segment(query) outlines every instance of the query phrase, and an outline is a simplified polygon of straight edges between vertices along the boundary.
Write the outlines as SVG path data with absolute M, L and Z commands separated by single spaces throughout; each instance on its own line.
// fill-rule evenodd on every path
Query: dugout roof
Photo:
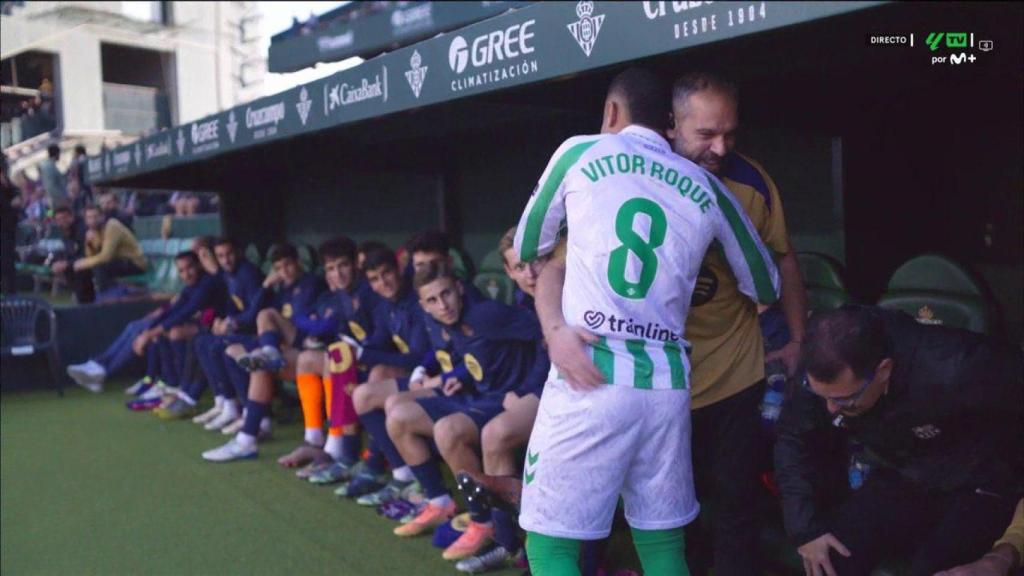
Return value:
M 258 149 L 262 153 L 286 140 L 386 116 L 393 120 L 383 124 L 383 131 L 423 130 L 451 124 L 484 122 L 486 117 L 502 122 L 502 116 L 533 118 L 523 106 L 507 110 L 478 96 L 574 75 L 624 62 L 659 55 L 869 8 L 881 2 L 538 2 L 377 57 L 334 75 L 147 136 L 132 144 L 113 149 L 88 159 L 89 181 L 102 185 L 165 186 L 183 188 L 214 188 L 191 167 Z M 415 123 L 393 121 L 400 113 L 427 107 L 442 109 Z M 363 138 L 380 139 L 383 133 L 373 130 L 359 130 Z M 461 100 L 458 114 L 440 104 Z

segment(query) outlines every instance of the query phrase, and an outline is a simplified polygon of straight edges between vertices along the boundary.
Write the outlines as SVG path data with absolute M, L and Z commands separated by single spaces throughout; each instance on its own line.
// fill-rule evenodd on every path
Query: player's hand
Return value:
M 346 335 L 341 336 L 342 341 L 351 347 L 356 358 L 356 361 L 360 359 L 363 352 L 363 346 L 358 343 L 355 339 L 350 336 Z
M 67 270 L 68 266 L 68 262 L 65 260 L 60 260 L 51 264 L 51 270 L 55 275 L 63 274 Z
M 149 341 L 148 333 L 144 331 L 135 338 L 132 345 L 132 349 L 136 356 L 144 356 L 146 347 L 148 345 Z
M 409 390 L 417 390 L 423 388 L 423 383 L 426 377 L 426 369 L 422 366 L 415 367 L 410 376 L 409 383 Z
M 421 381 L 421 389 L 432 389 L 440 387 L 442 384 L 442 380 L 440 375 L 432 377 L 426 378 Z
M 272 270 L 267 274 L 264 280 L 262 286 L 265 288 L 272 288 L 278 284 L 282 282 L 282 278 L 278 275 L 276 271 Z
M 445 381 L 442 389 L 442 393 L 446 396 L 451 396 L 459 392 L 463 388 L 463 384 L 459 379 L 454 377 L 450 377 Z
M 795 375 L 798 368 L 799 358 L 801 343 L 799 342 L 791 341 L 781 348 L 769 353 L 765 357 L 765 364 L 781 359 L 785 367 L 787 375 L 791 377 Z
M 229 322 L 227 318 L 220 319 L 219 318 L 214 320 L 214 322 L 211 328 L 211 333 L 216 336 L 225 335 L 230 333 L 230 326 Z
M 574 328 L 563 324 L 552 328 L 546 336 L 546 341 L 551 361 L 558 369 L 562 376 L 574 390 L 585 391 L 593 389 L 604 383 L 604 376 L 593 363 L 587 352 L 587 344 L 592 344 L 598 341 L 597 336 L 581 328 Z
M 834 550 L 846 558 L 852 554 L 843 544 L 830 533 L 827 533 L 804 544 L 797 549 L 803 561 L 805 576 L 837 576 L 830 560 L 830 551 Z
M 76 259 L 73 264 L 72 267 L 74 271 L 80 271 L 84 269 L 85 267 L 84 259 Z
M 509 410 L 518 402 L 519 396 L 514 392 L 507 392 L 503 399 L 502 406 L 504 410 Z

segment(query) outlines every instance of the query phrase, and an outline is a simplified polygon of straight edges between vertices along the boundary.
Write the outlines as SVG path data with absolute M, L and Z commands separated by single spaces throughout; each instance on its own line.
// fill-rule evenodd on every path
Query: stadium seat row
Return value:
M 904 311 L 923 323 L 948 325 L 981 333 L 992 333 L 995 322 L 995 303 L 984 283 L 963 266 L 948 258 L 937 254 L 925 254 L 913 258 L 898 267 L 889 279 L 885 292 L 878 301 L 879 306 Z M 799 253 L 798 260 L 808 297 L 808 308 L 811 313 L 835 308 L 852 301 L 847 291 L 841 265 L 829 256 L 813 253 Z

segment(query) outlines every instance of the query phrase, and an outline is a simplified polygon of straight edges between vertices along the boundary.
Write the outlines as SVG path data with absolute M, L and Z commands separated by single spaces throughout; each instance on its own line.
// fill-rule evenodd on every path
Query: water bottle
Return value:
M 851 441 L 850 451 L 851 453 L 848 471 L 848 481 L 849 485 L 852 490 L 857 490 L 862 487 L 870 473 L 871 467 L 866 461 L 863 446 L 858 443 Z
M 760 407 L 762 423 L 766 430 L 773 430 L 782 408 L 785 392 L 787 377 L 784 364 L 779 360 L 766 365 L 766 390 Z

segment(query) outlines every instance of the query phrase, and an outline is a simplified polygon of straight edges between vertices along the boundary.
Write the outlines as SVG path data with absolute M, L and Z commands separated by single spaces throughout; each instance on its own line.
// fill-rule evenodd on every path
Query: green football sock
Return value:
M 532 532 L 527 533 L 526 547 L 531 573 L 535 576 L 580 576 L 578 560 L 580 545 L 579 540 L 547 536 Z
M 645 576 L 686 576 L 690 574 L 684 558 L 684 537 L 682 528 L 667 530 L 641 530 L 633 528 L 632 533 L 634 544 L 641 562 Z

